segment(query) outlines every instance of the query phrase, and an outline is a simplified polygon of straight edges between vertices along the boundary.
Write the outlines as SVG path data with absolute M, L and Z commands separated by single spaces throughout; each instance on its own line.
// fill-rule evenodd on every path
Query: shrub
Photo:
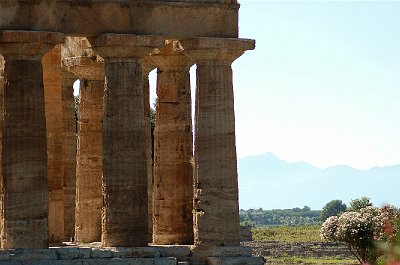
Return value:
M 396 229 L 395 221 L 397 216 L 391 207 L 378 208 L 369 206 L 354 212 L 345 212 L 340 217 L 334 216 L 330 217 L 324 222 L 320 231 L 321 237 L 324 240 L 342 242 L 346 244 L 350 250 L 361 263 L 367 262 L 371 264 L 376 264 L 378 258 L 381 254 L 378 250 L 376 243 L 377 241 L 386 242 L 392 242 L 396 236 Z

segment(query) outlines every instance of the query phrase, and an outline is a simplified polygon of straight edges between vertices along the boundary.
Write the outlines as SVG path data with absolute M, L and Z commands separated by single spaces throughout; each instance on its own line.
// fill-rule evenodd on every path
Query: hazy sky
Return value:
M 237 141 L 237 149 L 239 157 L 270 152 L 288 161 L 302 160 L 321 167 L 344 164 L 362 168 L 400 163 L 400 1 L 242 1 L 240 11 L 240 37 L 257 39 L 257 47 L 255 51 L 248 52 L 234 63 L 234 73 Z
M 363 169 L 400 163 L 400 1 L 301 1 L 260 1 L 242 0 L 240 11 L 240 37 L 256 39 L 257 47 L 255 51 L 249 51 L 233 64 L 235 97 L 237 144 L 238 157 L 272 152 L 279 157 L 291 162 L 300 160 L 322 167 L 344 164 Z M 151 86 L 153 101 L 155 96 L 155 85 L 156 75 L 154 70 L 151 74 Z M 195 84 L 195 67 L 192 67 L 192 89 Z

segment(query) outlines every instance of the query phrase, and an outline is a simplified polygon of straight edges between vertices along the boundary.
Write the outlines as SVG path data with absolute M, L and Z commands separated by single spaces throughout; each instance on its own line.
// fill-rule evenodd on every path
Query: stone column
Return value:
M 73 91 L 73 85 L 77 78 L 76 76 L 64 69 L 63 69 L 61 74 L 62 104 L 63 143 L 63 153 L 64 175 L 63 177 L 64 183 L 64 236 L 68 239 L 74 238 L 75 232 L 75 210 L 76 176 L 76 134 L 75 111 L 75 105 Z
M 2 55 L 0 53 L 0 113 L 3 113 L 3 109 L 4 91 L 4 59 Z M 1 159 L 2 161 L 2 155 L 0 155 L 0 232 L 2 229 L 3 222 L 2 224 L 3 216 L 3 190 L 1 187 L 3 186 L 2 179 L 1 174 L 2 176 L 2 164 Z M 2 154 L 2 143 L 3 125 L 2 116 L 0 116 L 0 154 Z M 1 239 L 0 241 L 0 248 L 1 246 Z
M 144 119 L 144 105 L 142 81 L 142 58 L 151 52 L 153 48 L 163 45 L 163 38 L 156 36 L 122 35 L 115 34 L 105 34 L 90 39 L 92 46 L 99 55 L 105 59 L 105 85 L 103 131 L 103 191 L 104 203 L 102 225 L 102 246 L 146 246 L 148 242 L 148 211 L 146 157 L 146 151 Z
M 237 176 L 237 163 L 235 141 L 234 102 L 231 63 L 246 50 L 254 49 L 254 41 L 250 40 L 206 38 L 199 38 L 181 42 L 186 52 L 195 60 L 197 67 L 196 107 L 195 126 L 195 162 L 194 176 L 195 180 L 194 219 L 195 244 L 207 246 L 226 246 L 239 245 L 240 238 L 239 229 L 238 187 Z
M 193 244 L 193 174 L 192 159 L 193 155 L 190 80 L 189 69 L 192 64 L 192 60 L 184 54 L 179 42 L 171 41 L 162 51 L 153 54 L 148 59 L 158 67 L 157 86 L 157 92 L 158 98 L 156 110 L 156 117 L 154 154 L 154 192 L 153 241 L 157 244 L 177 244 L 188 245 Z
M 78 242 L 88 243 L 89 242 L 99 242 L 101 239 L 101 220 L 103 203 L 102 190 L 102 176 L 103 172 L 102 161 L 102 130 L 103 108 L 104 86 L 104 62 L 99 60 L 85 57 L 75 57 L 64 61 L 70 71 L 80 77 L 80 88 L 78 114 L 78 136 L 77 157 L 76 180 L 76 216 L 75 239 Z
M 0 52 L 5 59 L 4 79 L 5 77 L 4 90 L 2 170 L 2 216 L 1 247 L 6 249 L 13 248 L 48 248 L 48 195 L 46 133 L 45 104 L 44 100 L 43 75 L 41 60 L 44 54 L 58 44 L 64 42 L 64 35 L 57 33 L 21 31 L 0 31 Z
M 50 242 L 55 243 L 61 243 L 64 239 L 64 194 L 63 187 L 64 182 L 63 177 L 64 173 L 63 162 L 63 148 L 62 121 L 61 76 L 61 45 L 57 45 L 54 49 L 49 52 L 44 56 L 42 61 L 43 67 L 43 74 L 45 102 L 46 123 L 47 137 L 48 174 L 49 196 L 49 234 Z
M 156 67 L 154 67 L 146 61 L 142 61 L 142 81 L 144 104 L 144 123 L 146 143 L 146 165 L 148 184 L 147 188 L 148 200 L 148 216 L 149 223 L 148 227 L 149 239 L 150 244 L 152 242 L 153 226 L 152 214 L 153 210 L 153 183 L 154 185 L 153 176 L 153 163 L 152 154 L 153 152 L 152 147 L 151 124 L 150 96 L 149 77 L 149 73 Z

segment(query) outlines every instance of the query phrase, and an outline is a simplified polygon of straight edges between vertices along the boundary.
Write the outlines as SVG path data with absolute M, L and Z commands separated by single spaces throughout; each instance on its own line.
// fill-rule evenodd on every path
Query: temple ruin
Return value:
M 235 136 L 234 101 L 231 64 L 246 51 L 255 49 L 255 40 L 238 38 L 238 17 L 239 5 L 236 0 L 176 0 L 170 1 L 138 0 L 33 0 L 29 1 L 5 0 L 0 2 L 0 89 L 2 116 L 0 127 L 1 147 L 0 180 L 0 264 L 123 264 L 262 265 L 262 257 L 252 257 L 250 248 L 240 246 L 237 166 Z M 148 74 L 157 68 L 157 90 L 156 123 L 152 148 Z M 78 78 L 80 82 L 77 127 L 75 121 L 73 84 Z M 189 68 L 197 66 L 195 95 L 191 95 Z M 195 96 L 195 118 L 192 127 L 191 96 Z

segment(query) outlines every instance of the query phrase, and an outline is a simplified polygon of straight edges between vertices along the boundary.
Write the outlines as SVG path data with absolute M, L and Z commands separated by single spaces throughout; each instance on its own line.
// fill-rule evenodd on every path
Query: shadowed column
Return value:
M 48 194 L 47 171 L 46 127 L 44 97 L 42 65 L 41 61 L 44 54 L 58 44 L 64 42 L 64 35 L 56 33 L 20 31 L 0 31 L 0 53 L 5 57 L 4 82 L 3 138 L 2 161 L 2 215 L 1 247 L 6 249 L 13 248 L 48 248 Z
M 75 234 L 75 209 L 76 175 L 76 134 L 75 111 L 75 105 L 73 91 L 73 85 L 77 78 L 75 75 L 63 69 L 61 73 L 62 103 L 62 113 L 63 135 L 63 145 L 64 183 L 64 234 L 67 239 L 73 238 Z
M 99 242 L 101 239 L 101 220 L 103 203 L 102 190 L 102 129 L 103 107 L 104 85 L 104 62 L 94 58 L 78 57 L 66 59 L 63 61 L 68 67 L 69 71 L 80 77 L 80 87 L 78 111 L 78 134 L 77 157 L 76 180 L 76 216 L 75 239 L 78 242 Z
M 102 246 L 146 246 L 148 242 L 148 202 L 147 191 L 148 180 L 146 166 L 146 136 L 144 124 L 144 105 L 142 81 L 142 58 L 151 52 L 153 48 L 163 45 L 163 38 L 155 36 L 123 35 L 114 34 L 105 34 L 90 39 L 92 46 L 97 53 L 105 59 L 105 81 L 103 135 L 103 193 L 104 203 L 102 225 Z
M 43 67 L 43 71 L 45 104 L 47 139 L 48 173 L 49 197 L 49 215 L 48 219 L 49 225 L 49 238 L 51 243 L 60 243 L 65 239 L 64 234 L 64 195 L 63 186 L 64 182 L 63 177 L 64 173 L 63 160 L 63 151 L 62 118 L 61 79 L 61 45 L 57 45 L 54 49 L 49 52 L 44 56 L 42 61 Z
M 189 69 L 192 64 L 191 59 L 184 54 L 182 49 L 177 41 L 170 41 L 162 51 L 154 53 L 147 59 L 158 67 L 157 84 L 157 99 L 154 154 L 154 210 L 153 241 L 157 244 L 193 244 L 193 171 L 191 160 L 193 156 L 190 81 Z
M 2 55 L 0 53 L 0 113 L 3 113 L 4 89 L 4 59 Z M 3 190 L 4 189 L 0 188 L 0 231 L 2 230 L 3 210 L 3 204 L 2 200 L 3 196 Z M 2 149 L 2 144 L 3 124 L 3 120 L 1 116 L 0 121 L 0 153 L 1 155 Z M 2 156 L 0 155 L 0 187 L 3 187 L 3 182 L 2 184 L 3 178 L 1 177 L 2 171 L 2 164 L 1 159 L 2 161 Z M 0 245 L 1 247 L 1 242 Z
M 199 38 L 181 42 L 186 52 L 193 58 L 197 65 L 196 111 L 195 122 L 195 165 L 194 174 L 195 182 L 194 215 L 195 221 L 194 226 L 195 244 L 209 246 L 226 246 L 239 245 L 240 241 L 239 228 L 239 218 L 238 195 L 237 164 L 235 140 L 234 102 L 231 63 L 246 50 L 254 49 L 254 41 L 234 39 Z

